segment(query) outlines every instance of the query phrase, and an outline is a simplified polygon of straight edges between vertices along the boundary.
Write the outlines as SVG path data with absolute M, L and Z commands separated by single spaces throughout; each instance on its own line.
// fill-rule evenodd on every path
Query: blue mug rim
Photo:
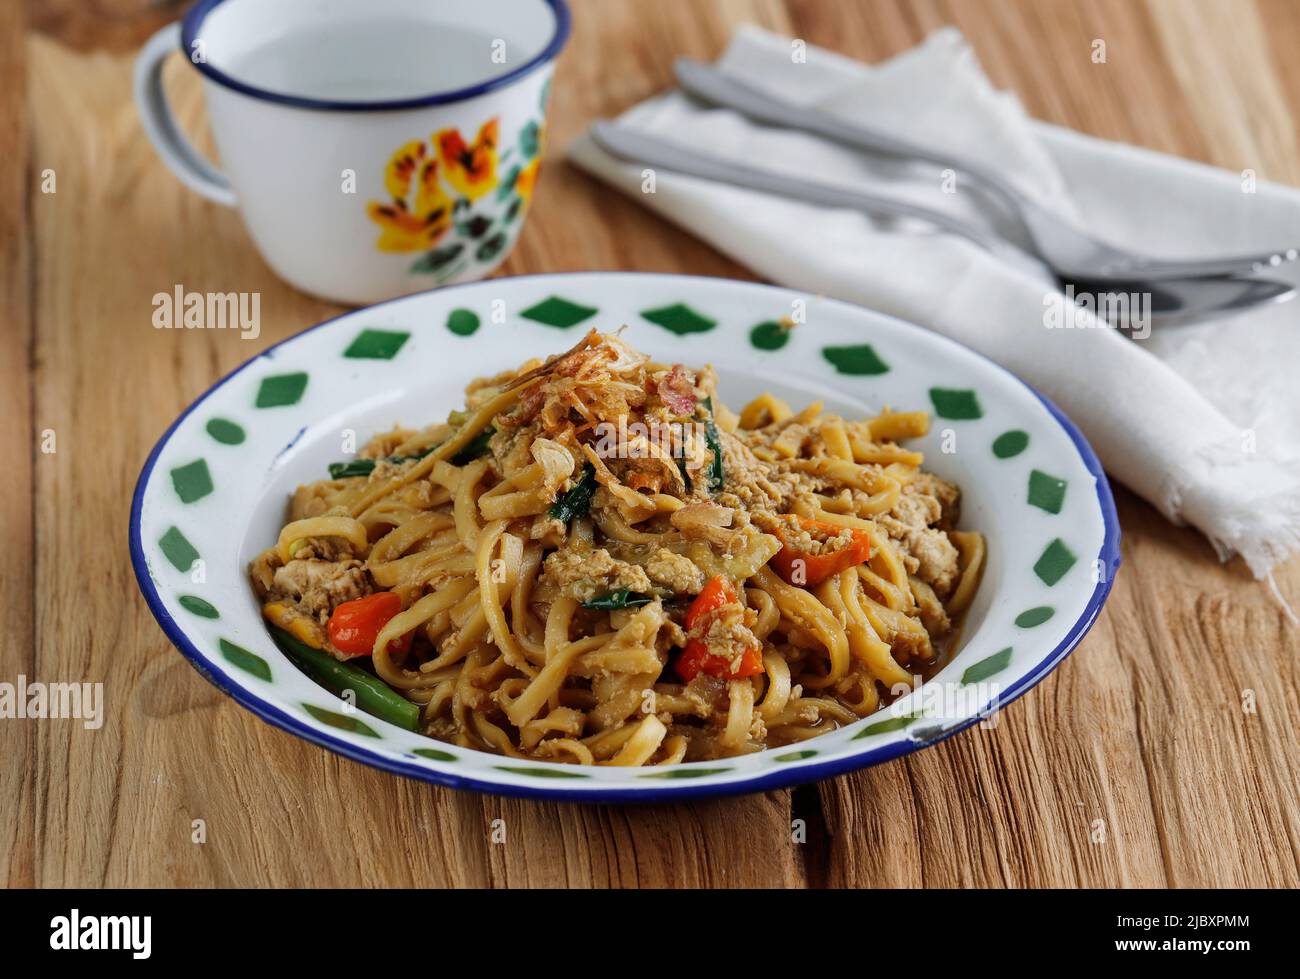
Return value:
M 250 85 L 214 67 L 209 62 L 195 62 L 189 56 L 202 24 L 211 13 L 226 0 L 198 0 L 182 18 L 180 50 L 204 76 L 225 87 L 251 97 L 282 105 L 305 109 L 350 112 L 369 112 L 413 109 L 457 103 L 503 88 L 553 60 L 564 46 L 570 33 L 571 19 L 566 0 L 540 0 L 551 8 L 554 18 L 554 33 L 543 50 L 522 65 L 504 74 L 461 88 L 411 98 L 380 100 L 339 100 L 290 95 Z

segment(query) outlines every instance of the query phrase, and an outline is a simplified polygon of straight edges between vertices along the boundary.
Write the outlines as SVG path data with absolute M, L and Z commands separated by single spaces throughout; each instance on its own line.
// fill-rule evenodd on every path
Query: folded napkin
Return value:
M 642 193 L 642 168 L 613 159 L 584 135 L 567 149 L 572 160 L 772 281 L 807 292 L 844 299 L 906 319 L 961 341 L 1013 371 L 1054 400 L 1079 424 L 1110 473 L 1174 520 L 1199 527 L 1224 560 L 1236 552 L 1259 578 L 1300 547 L 1300 389 L 1300 299 L 1199 325 L 1153 330 L 1146 340 L 1129 341 L 1081 310 L 1073 329 L 1047 328 L 1044 312 L 1061 297 L 1046 279 L 1005 264 L 965 240 L 910 221 L 875 219 L 853 211 L 829 209 L 670 173 L 657 173 L 655 194 Z M 915 49 L 871 67 L 810 46 L 804 63 L 792 57 L 793 41 L 747 26 L 739 30 L 718 66 L 757 88 L 989 165 L 1046 205 L 1105 238 L 1158 256 L 1189 257 L 1293 246 L 1300 242 L 1300 191 L 1260 182 L 1252 189 L 1240 175 L 1082 135 L 1028 119 L 1014 95 L 994 90 L 959 33 L 942 29 Z M 940 167 L 879 161 L 804 133 L 756 126 L 732 111 L 707 109 L 672 91 L 630 109 L 619 122 L 726 158 L 922 203 L 1015 237 L 1014 225 L 975 193 L 945 193 Z

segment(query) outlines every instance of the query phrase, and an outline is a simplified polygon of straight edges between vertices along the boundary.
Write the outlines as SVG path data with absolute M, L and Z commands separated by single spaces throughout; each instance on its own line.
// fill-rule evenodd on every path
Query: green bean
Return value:
M 420 711 L 419 706 L 403 697 L 376 677 L 352 665 L 337 660 L 327 652 L 312 648 L 278 627 L 271 627 L 273 638 L 290 659 L 315 681 L 341 697 L 345 691 L 352 690 L 357 709 L 407 730 L 416 730 Z

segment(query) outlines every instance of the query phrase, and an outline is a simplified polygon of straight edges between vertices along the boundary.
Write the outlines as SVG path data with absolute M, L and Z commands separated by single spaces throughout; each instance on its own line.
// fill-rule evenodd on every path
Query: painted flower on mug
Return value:
M 540 157 L 536 157 L 519 172 L 515 182 L 515 191 L 523 200 L 525 204 L 530 204 L 539 174 L 541 161 Z
M 497 186 L 497 146 L 499 139 L 499 119 L 493 118 L 481 126 L 473 143 L 468 145 L 458 129 L 442 130 L 435 134 L 434 139 L 438 154 L 449 183 L 468 201 L 474 202 Z
M 385 171 L 385 186 L 392 198 L 391 204 L 370 202 L 367 213 L 382 229 L 377 245 L 380 250 L 388 252 L 408 252 L 426 249 L 438 242 L 452 226 L 453 202 L 444 189 L 439 179 L 439 162 L 430 157 L 423 142 L 412 141 L 399 149 L 392 157 Z
M 426 141 L 414 140 L 399 148 L 386 167 L 384 184 L 391 203 L 370 202 L 367 215 L 383 228 L 377 246 L 387 252 L 423 252 L 409 267 L 412 274 L 431 275 L 440 285 L 476 265 L 498 262 L 518 235 L 520 220 L 532 200 L 539 171 L 544 132 L 543 120 L 528 121 L 509 144 L 500 146 L 500 118 L 495 117 L 480 125 L 471 144 L 457 128 L 438 130 Z

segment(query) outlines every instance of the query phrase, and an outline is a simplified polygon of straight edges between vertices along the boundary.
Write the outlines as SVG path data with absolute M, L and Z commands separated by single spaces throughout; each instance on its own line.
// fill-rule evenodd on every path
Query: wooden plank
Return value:
M 31 276 L 31 211 L 43 202 L 36 189 L 39 176 L 32 161 L 26 100 L 25 13 L 17 4 L 0 7 L 0 90 L 8 96 L 0 99 L 0 131 L 6 134 L 6 162 L 0 169 L 0 325 L 6 349 L 0 365 L 0 455 L 7 463 L 0 467 L 0 540 L 5 541 L 10 558 L 0 563 L 0 609 L 6 610 L 6 627 L 0 634 L 0 680 L 15 682 L 20 674 L 35 680 L 39 674 L 35 653 L 36 629 L 32 563 L 22 557 L 34 553 L 33 468 L 37 461 L 49 458 L 40 453 L 40 428 L 33 413 L 31 382 L 32 331 Z M 0 772 L 0 881 L 9 886 L 31 886 L 35 881 L 35 801 L 42 789 L 34 725 L 16 720 L 0 721 L 0 756 L 7 760 Z

